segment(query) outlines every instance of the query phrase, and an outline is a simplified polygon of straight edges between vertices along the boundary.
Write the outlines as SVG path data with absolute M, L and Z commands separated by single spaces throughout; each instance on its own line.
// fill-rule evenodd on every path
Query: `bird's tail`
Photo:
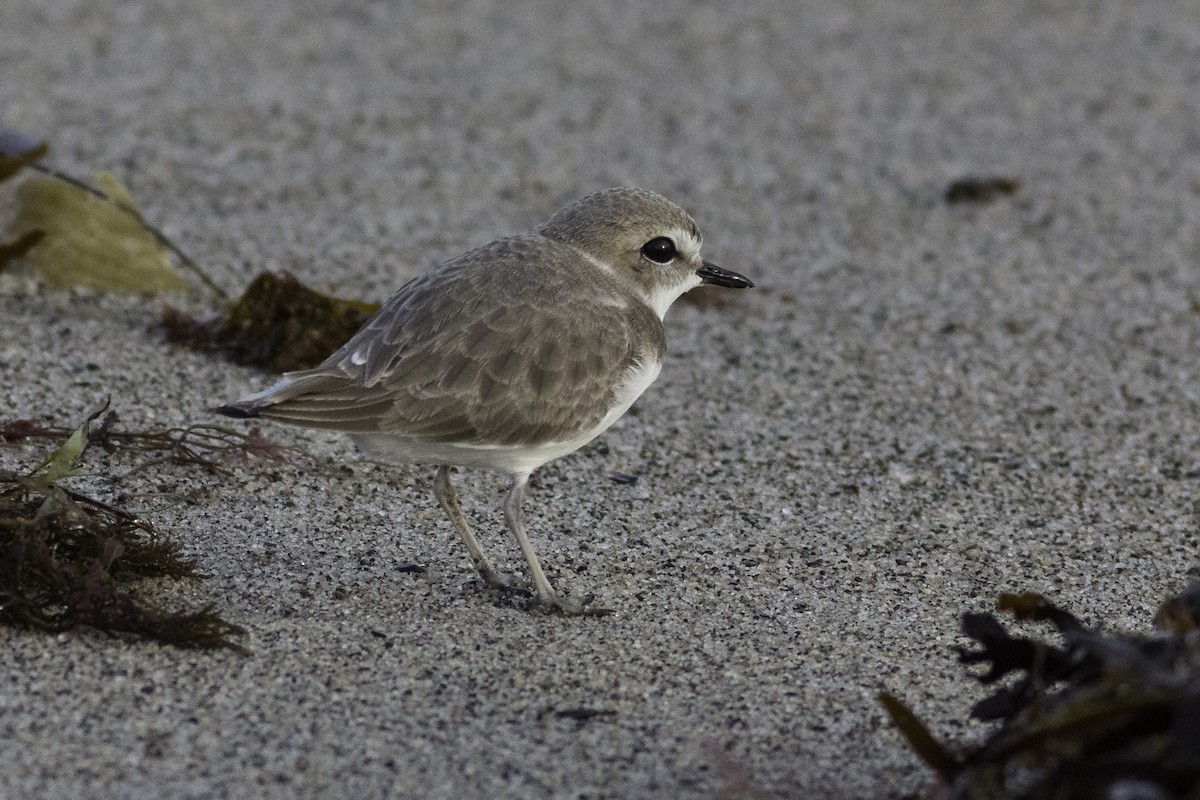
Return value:
M 388 397 L 363 392 L 344 376 L 317 370 L 288 373 L 270 387 L 213 409 L 215 413 L 238 419 L 265 418 L 306 427 L 353 432 L 371 431 L 375 429 L 378 416 L 386 412 L 391 402 Z

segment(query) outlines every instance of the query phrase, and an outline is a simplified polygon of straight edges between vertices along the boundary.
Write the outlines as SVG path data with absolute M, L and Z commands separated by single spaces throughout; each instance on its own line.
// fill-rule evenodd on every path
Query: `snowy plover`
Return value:
M 438 465 L 433 491 L 488 585 L 508 587 L 465 521 L 450 481 L 449 466 L 496 469 L 514 476 L 504 507 L 506 525 L 521 546 L 540 604 L 572 612 L 582 608 L 559 597 L 545 576 L 523 524 L 521 505 L 529 474 L 542 464 L 577 450 L 611 426 L 659 375 L 666 346 L 662 318 L 674 299 L 703 283 L 742 289 L 754 285 L 747 278 L 700 259 L 701 233 L 688 213 L 656 193 L 632 188 L 614 188 L 589 195 L 562 208 L 532 233 L 499 239 L 439 265 L 407 282 L 355 336 L 317 368 L 285 374 L 276 384 L 216 410 L 232 417 L 263 417 L 308 427 L 347 432 L 364 449 L 401 462 Z

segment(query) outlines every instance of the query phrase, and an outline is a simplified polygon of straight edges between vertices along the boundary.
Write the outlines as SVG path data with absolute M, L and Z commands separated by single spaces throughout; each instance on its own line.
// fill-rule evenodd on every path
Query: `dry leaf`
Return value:
M 101 173 L 96 178 L 106 196 L 99 196 L 62 180 L 44 175 L 30 175 L 16 187 L 16 209 L 9 232 L 20 238 L 40 229 L 45 237 L 23 255 L 23 261 L 44 276 L 49 286 L 56 289 L 80 284 L 103 290 L 150 292 L 187 289 L 186 282 L 173 266 L 166 252 L 146 227 L 131 195 L 115 177 Z

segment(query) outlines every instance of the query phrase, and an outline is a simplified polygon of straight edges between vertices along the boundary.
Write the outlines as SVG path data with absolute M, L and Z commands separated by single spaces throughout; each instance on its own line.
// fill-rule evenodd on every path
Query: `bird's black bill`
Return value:
M 733 288 L 750 288 L 754 286 L 753 282 L 741 274 L 722 268 L 708 261 L 703 261 L 701 267 L 696 273 L 702 278 L 702 284 L 710 284 Z

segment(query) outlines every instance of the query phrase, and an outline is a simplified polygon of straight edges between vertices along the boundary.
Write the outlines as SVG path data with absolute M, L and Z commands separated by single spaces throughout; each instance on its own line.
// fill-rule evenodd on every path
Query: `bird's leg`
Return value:
M 543 571 L 533 546 L 525 531 L 523 520 L 521 505 L 528 478 L 528 473 L 516 475 L 504 505 L 504 511 L 507 527 L 517 540 L 526 559 L 537 593 L 537 603 L 546 608 L 569 614 L 604 615 L 612 612 L 606 609 L 589 609 L 577 601 L 569 601 L 559 596 L 553 589 Z
M 483 551 L 478 541 L 470 529 L 463 515 L 450 480 L 450 468 L 446 466 L 439 466 L 433 485 L 434 494 L 467 548 L 477 570 L 487 585 L 506 590 L 516 590 L 501 575 Z

